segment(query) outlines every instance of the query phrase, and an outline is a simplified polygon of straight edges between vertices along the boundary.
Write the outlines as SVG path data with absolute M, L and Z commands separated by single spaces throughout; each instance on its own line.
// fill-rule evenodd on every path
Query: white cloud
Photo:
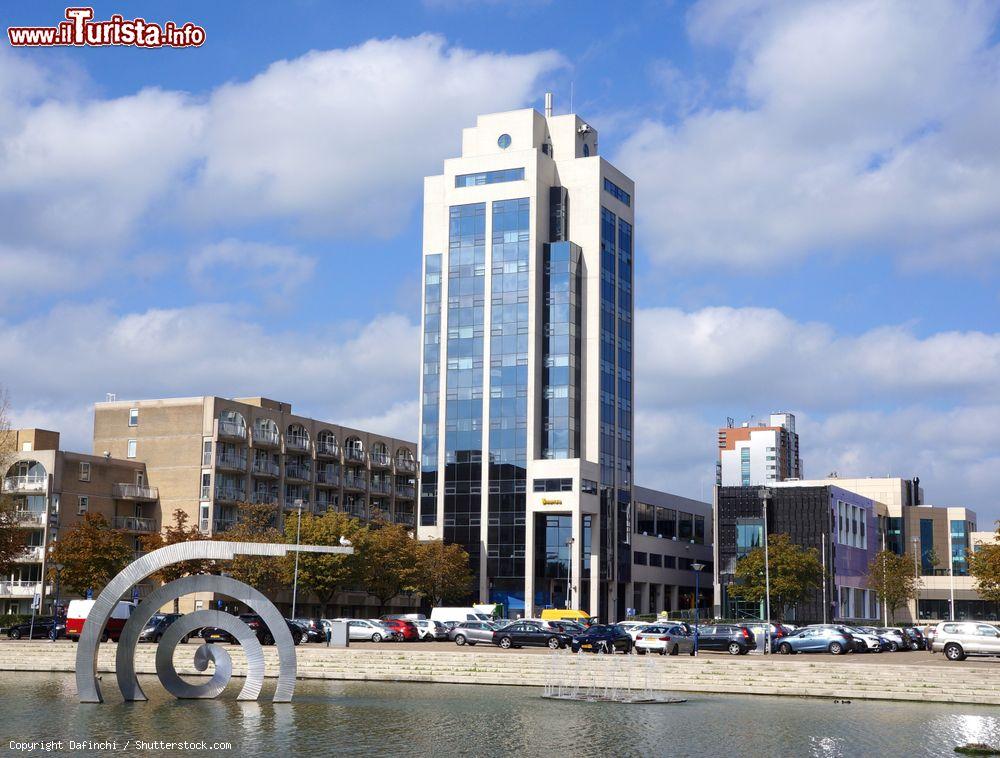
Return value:
M 694 41 L 729 45 L 734 57 L 728 100 L 741 105 L 701 109 L 672 124 L 646 120 L 624 143 L 615 159 L 642 187 L 637 205 L 648 251 L 662 259 L 692 265 L 764 266 L 812 255 L 884 249 L 909 265 L 996 261 L 1000 243 L 1000 132 L 989 127 L 1000 115 L 1000 55 L 992 37 L 997 22 L 997 6 L 983 3 L 915 3 L 874 0 L 773 4 L 729 0 L 699 3 L 690 14 L 689 29 Z
M 291 247 L 243 241 L 230 238 L 217 243 L 204 246 L 189 258 L 188 270 L 195 286 L 204 291 L 218 295 L 222 289 L 237 290 L 249 288 L 274 306 L 288 305 L 290 297 L 296 289 L 307 282 L 315 270 L 315 258 L 303 255 Z

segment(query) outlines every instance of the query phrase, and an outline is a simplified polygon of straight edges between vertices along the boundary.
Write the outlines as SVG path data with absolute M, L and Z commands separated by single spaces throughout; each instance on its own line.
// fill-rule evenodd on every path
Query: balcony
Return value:
M 376 480 L 371 482 L 371 487 L 370 491 L 374 494 L 392 495 L 392 484 L 387 481 L 382 481 Z
M 146 533 L 153 533 L 158 531 L 156 520 L 152 518 L 132 516 L 126 516 L 124 517 L 115 517 L 113 521 L 114 528 L 131 532 Z
M 216 468 L 240 471 L 246 471 L 247 456 L 220 454 L 216 460 Z
M 251 493 L 251 503 L 256 504 L 268 504 L 275 505 L 278 501 L 278 492 L 276 491 L 258 490 Z
M 14 581 L 0 581 L 0 596 L 12 597 L 29 598 L 33 597 L 35 593 L 41 592 L 41 583 L 36 581 L 22 580 L 16 580 Z
M 252 436 L 255 447 L 278 447 L 280 444 L 280 434 L 276 429 L 258 428 L 254 428 Z
M 366 478 L 348 475 L 344 479 L 344 485 L 345 489 L 359 490 L 363 491 L 367 489 L 367 483 Z
M 239 487 L 217 486 L 215 490 L 215 500 L 220 501 L 236 502 L 245 500 L 245 490 Z
M 315 508 L 316 512 L 323 512 L 336 507 L 336 502 L 334 498 L 323 497 L 322 495 L 318 495 L 315 504 Z
M 310 510 L 310 501 L 308 497 L 294 498 L 286 498 L 284 509 L 286 512 L 298 510 L 298 504 L 294 501 L 301 500 L 301 506 L 304 512 Z
M 310 443 L 309 439 L 302 437 L 286 436 L 285 441 L 286 450 L 306 452 L 310 451 Z
M 9 493 L 44 493 L 47 488 L 47 476 L 11 476 L 5 478 L 3 482 L 3 491 Z
M 325 440 L 317 441 L 316 450 L 317 457 L 340 459 L 341 454 L 341 449 L 339 445 Z
M 15 516 L 18 523 L 22 526 L 45 526 L 45 513 L 25 510 L 15 510 Z
M 26 563 L 39 563 L 43 560 L 44 550 L 42 546 L 35 546 L 29 547 L 20 555 L 16 559 L 17 562 Z
M 285 475 L 287 479 L 294 479 L 304 481 L 311 481 L 312 475 L 311 469 L 309 467 L 297 464 L 286 464 L 285 471 Z
M 212 524 L 212 532 L 217 533 L 223 532 L 233 529 L 238 523 L 238 519 L 234 518 L 227 519 L 213 519 Z
M 113 487 L 113 495 L 117 499 L 140 501 L 156 501 L 158 498 L 158 488 L 153 486 L 141 485 L 130 483 L 116 483 Z
M 400 499 L 412 500 L 415 499 L 415 487 L 411 486 L 396 486 L 395 491 L 396 497 Z
M 254 459 L 252 466 L 252 473 L 257 476 L 266 477 L 272 477 L 277 478 L 280 474 L 280 468 L 278 464 L 270 460 Z
M 367 460 L 366 454 L 363 450 L 356 448 L 346 448 L 344 452 L 345 460 L 347 461 L 365 464 Z
M 368 511 L 366 505 L 353 505 L 345 508 L 344 512 L 353 517 L 363 519 L 368 519 Z
M 403 473 L 414 473 L 416 469 L 416 465 L 414 459 L 397 458 L 395 464 L 396 471 Z
M 219 438 L 246 439 L 246 427 L 239 423 L 232 421 L 219 420 L 218 425 L 218 434 Z
M 338 472 L 321 469 L 317 472 L 317 483 L 322 485 L 338 487 L 340 483 L 340 477 Z
M 391 457 L 386 453 L 377 453 L 373 452 L 370 456 L 371 465 L 374 467 L 383 468 L 388 468 L 391 464 Z
M 403 513 L 395 514 L 393 518 L 394 523 L 399 524 L 410 527 L 415 527 L 415 519 L 413 514 Z

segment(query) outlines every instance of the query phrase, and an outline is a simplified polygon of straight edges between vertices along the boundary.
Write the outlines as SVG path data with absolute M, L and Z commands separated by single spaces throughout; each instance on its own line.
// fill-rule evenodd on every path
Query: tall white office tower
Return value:
M 633 447 L 633 182 L 599 155 L 597 131 L 574 114 L 552 116 L 549 94 L 544 114 L 528 109 L 479 116 L 475 127 L 463 129 L 461 157 L 444 160 L 443 174 L 425 178 L 423 228 L 423 357 L 421 389 L 421 490 L 418 527 L 420 539 L 441 538 L 467 548 L 476 578 L 469 600 L 503 603 L 511 617 L 549 607 L 574 607 L 609 620 L 623 617 L 631 568 L 630 529 Z

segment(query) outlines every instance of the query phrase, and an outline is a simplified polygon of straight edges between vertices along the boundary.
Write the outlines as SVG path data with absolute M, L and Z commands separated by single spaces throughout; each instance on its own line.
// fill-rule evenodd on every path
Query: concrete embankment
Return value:
M 770 657 L 689 657 L 573 655 L 565 650 L 543 655 L 487 649 L 457 652 L 429 651 L 402 645 L 386 645 L 384 649 L 334 649 L 304 645 L 297 648 L 299 679 L 316 679 L 435 682 L 500 685 L 627 686 L 668 692 L 752 694 L 859 699 L 970 703 L 1000 705 L 1000 666 L 921 666 L 915 653 L 913 665 L 854 663 L 849 659 L 822 656 Z M 74 672 L 76 645 L 68 643 L 22 642 L 0 644 L 0 671 Z M 107 687 L 112 687 L 116 644 L 101 645 L 98 668 Z M 179 645 L 174 659 L 178 673 L 198 676 L 193 664 L 194 644 Z M 143 644 L 136 649 L 136 671 L 141 674 L 155 674 L 154 659 L 155 645 Z M 239 647 L 229 647 L 235 675 L 245 674 L 245 660 Z M 267 676 L 276 676 L 278 668 L 276 650 L 265 647 Z

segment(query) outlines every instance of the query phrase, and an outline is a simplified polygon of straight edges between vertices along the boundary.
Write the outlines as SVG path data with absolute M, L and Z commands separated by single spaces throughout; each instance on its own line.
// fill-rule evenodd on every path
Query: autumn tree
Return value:
M 0 489 L 0 576 L 9 575 L 16 566 L 17 559 L 23 556 L 26 550 L 27 530 L 23 528 L 18 511 L 16 498 L 7 492 L 7 487 L 3 485 Z M 15 457 L 16 449 L 16 438 L 9 421 L 9 404 L 6 392 L 0 386 L 0 477 L 5 478 Z
M 361 554 L 357 551 L 353 554 L 327 554 L 304 552 L 298 554 L 298 582 L 301 589 L 312 592 L 318 597 L 321 607 L 325 609 L 337 592 L 361 582 Z M 338 546 L 342 536 L 355 543 L 363 541 L 362 534 L 365 530 L 358 521 L 341 512 L 328 511 L 321 515 L 302 513 L 299 539 L 302 545 L 315 545 Z M 285 519 L 285 530 L 284 541 L 295 544 L 299 517 L 297 513 L 287 513 Z M 286 583 L 292 583 L 294 576 L 295 554 L 285 558 L 284 577 Z
M 383 521 L 377 521 L 372 523 L 368 530 L 360 534 L 360 544 L 355 546 L 360 555 L 361 571 L 361 579 L 366 591 L 379 601 L 380 615 L 391 599 L 412 585 L 416 552 L 416 541 L 412 539 L 404 526 Z
M 877 593 L 885 605 L 893 622 L 895 610 L 917 597 L 920 587 L 920 579 L 915 573 L 913 563 L 909 557 L 898 554 L 890 550 L 882 550 L 873 557 L 868 567 L 868 587 Z
M 984 600 L 1000 603 L 1000 520 L 996 523 L 998 527 L 994 542 L 977 545 L 973 550 L 967 552 L 967 557 L 970 573 L 975 579 L 977 591 Z
M 780 621 L 787 610 L 811 598 L 813 592 L 822 585 L 823 570 L 819 552 L 814 548 L 805 548 L 795 544 L 787 534 L 775 534 L 768 537 L 768 560 L 771 610 L 774 617 Z M 767 595 L 764 547 L 757 547 L 737 562 L 734 573 L 735 583 L 729 586 L 730 595 L 749 601 L 764 602 Z
M 69 593 L 81 595 L 92 589 L 96 595 L 115 576 L 133 560 L 133 547 L 124 532 L 114 529 L 103 515 L 96 513 L 87 513 L 80 522 L 65 531 L 54 544 L 49 565 L 49 579 L 55 580 L 55 564 L 62 564 L 59 580 Z
M 440 606 L 446 602 L 462 600 L 472 594 L 472 584 L 473 578 L 469 563 L 468 552 L 458 544 L 436 540 L 417 543 L 414 548 L 415 558 L 411 584 L 414 590 L 424 596 L 434 606 Z
M 189 515 L 182 509 L 178 508 L 173 512 L 174 524 L 165 527 L 161 533 L 145 535 L 140 539 L 144 551 L 148 552 L 171 545 L 191 541 L 209 539 L 194 526 L 188 528 Z M 189 575 L 213 573 L 214 561 L 206 559 L 195 559 L 172 564 L 160 569 L 151 576 L 156 580 L 165 584 Z M 174 598 L 174 612 L 179 614 L 179 598 Z
M 263 504 L 237 503 L 238 517 L 237 524 L 225 532 L 224 537 L 227 541 L 267 543 L 283 543 L 285 537 L 277 527 L 279 515 L 277 506 Z M 275 591 L 285 585 L 282 562 L 273 557 L 261 556 L 238 555 L 225 568 L 225 572 L 238 581 L 245 583 L 261 591 Z

